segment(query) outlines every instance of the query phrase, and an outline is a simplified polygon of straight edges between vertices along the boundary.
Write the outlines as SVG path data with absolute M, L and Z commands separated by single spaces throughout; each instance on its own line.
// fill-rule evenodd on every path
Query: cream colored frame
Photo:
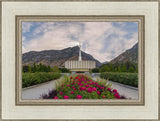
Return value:
M 16 40 L 16 67 L 16 105 L 144 105 L 144 76 L 144 67 L 145 69 L 144 62 L 144 41 L 145 43 L 144 36 L 144 28 L 145 20 L 144 16 L 16 16 L 16 36 L 15 34 Z M 138 39 L 139 49 L 138 53 L 139 77 L 138 87 L 139 93 L 139 99 L 137 100 L 124 99 L 120 100 L 114 100 L 116 99 L 110 100 L 102 100 L 98 99 L 88 100 L 78 100 L 74 99 L 66 100 L 50 100 L 46 99 L 32 100 L 25 100 L 21 98 L 22 88 L 22 76 L 21 78 L 22 72 L 21 73 L 22 67 L 22 29 L 22 22 L 47 22 L 45 21 L 54 22 L 61 22 L 59 21 L 68 22 L 137 22 L 138 24 Z
M 10 50 L 14 50 L 12 49 L 7 49 L 7 50 L 3 47 L 4 43 L 4 40 L 8 42 L 10 41 L 8 40 L 3 37 L 4 33 L 4 31 L 2 31 L 2 44 L 1 49 L 2 47 L 1 56 L 2 60 L 1 64 L 1 68 L 2 76 L 1 74 L 2 83 L 1 81 L 3 91 L 1 90 L 0 90 L 2 94 L 1 100 L 3 105 L 1 105 L 1 119 L 4 120 L 19 120 L 23 119 L 26 120 L 49 120 L 51 121 L 52 119 L 56 120 L 65 119 L 76 120 L 74 119 L 83 120 L 117 120 L 115 119 L 124 120 L 143 120 L 153 120 L 151 119 L 156 120 L 160 119 L 159 112 L 159 108 L 155 107 L 160 105 L 156 102 L 160 100 L 158 99 L 160 98 L 152 99 L 153 103 L 151 106 L 151 100 L 146 97 L 145 97 L 145 101 L 146 101 L 144 106 L 141 105 L 137 106 L 115 106 L 111 105 L 107 106 L 100 106 L 96 105 L 92 106 L 87 105 L 83 106 L 46 106 L 48 105 L 42 106 L 29 106 L 30 104 L 26 106 L 21 106 L 24 104 L 17 106 L 11 101 L 12 104 L 8 104 L 4 101 L 10 100 L 14 100 L 12 98 L 4 97 L 4 87 L 13 87 L 13 85 L 5 85 L 4 79 L 8 75 L 4 75 L 3 70 L 4 72 L 4 67 L 6 67 L 6 63 L 5 65 L 4 60 L 9 57 L 5 55 L 5 51 L 7 52 Z M 142 6 L 137 8 L 140 8 L 138 9 L 144 8 L 144 13 L 146 16 L 155 15 L 155 21 L 158 26 L 157 17 L 158 12 L 157 8 L 158 2 L 157 0 L 144 0 L 140 1 L 136 0 L 132 0 L 139 3 L 137 3 L 137 6 Z M 150 28 L 151 30 L 155 32 L 156 33 L 153 33 L 156 37 L 154 37 L 156 42 L 151 43 L 152 50 L 157 53 L 153 53 L 151 54 L 155 55 L 158 53 L 157 52 L 153 50 L 157 49 L 158 44 L 157 42 L 157 28 L 159 27 L 154 26 L 154 29 Z M 155 94 L 146 91 L 145 96 L 148 95 L 148 94 L 157 97 L 157 90 L 159 94 L 160 88 L 158 85 L 157 81 L 152 80 L 157 84 L 157 88 L 153 89 L 155 92 L 156 90 Z M 22 1 L 25 2 L 25 0 L 14 0 L 7 6 L 1 5 L 4 7 L 3 8 L 11 10 L 13 6 L 11 5 L 18 1 Z M 148 67 L 152 70 L 144 70 L 148 73 L 149 71 L 153 71 L 156 75 L 156 77 L 152 78 L 153 79 L 157 80 L 157 73 L 155 70 L 157 70 L 157 66 L 153 63 L 155 69 Z M 98 0 L 87 0 L 92 5 L 96 7 L 96 4 L 98 4 L 104 6 L 98 2 L 96 1 Z M 120 4 L 122 5 L 121 7 L 125 5 L 130 5 L 131 1 L 125 0 L 123 0 L 124 4 Z M 145 54 L 151 53 L 148 51 L 149 47 L 150 46 L 145 43 L 145 47 L 147 47 Z M 156 56 L 151 56 L 153 57 L 153 62 L 157 63 L 157 58 Z M 110 2 L 108 3 L 112 2 L 108 0 L 104 1 L 103 0 L 100 2 Z M 16 13 L 16 10 L 13 10 L 11 15 Z M 148 79 L 149 75 L 145 75 L 145 79 Z M 151 61 L 147 59 L 145 57 L 145 62 Z M 4 1 L 0 3 L 4 3 L 8 1 L 9 0 L 4 0 Z M 153 20 L 147 17 L 146 21 L 151 20 Z M 13 36 L 13 34 L 8 33 L 8 36 Z M 71 4 L 69 0 L 67 0 L 67 4 Z M 145 5 L 148 6 L 148 10 L 145 9 Z M 6 16 L 5 15 L 4 12 L 2 10 L 2 15 Z M 4 28 L 5 24 L 2 24 L 2 28 Z M 89 9 L 92 8 L 88 3 Z M 11 55 L 15 52 L 12 52 L 8 54 Z M 93 1 L 97 2 L 95 5 L 95 3 L 90 2 Z M 152 23 L 147 23 L 152 25 L 154 23 L 150 21 Z M 152 84 L 147 82 L 147 87 L 148 89 L 148 84 Z M 51 115 L 50 111 L 55 113 Z M 149 30 L 145 29 L 148 34 Z M 135 114 L 137 115 L 130 115 L 130 113 Z M 111 109 L 110 113 L 107 109 Z M 82 0 L 78 0 L 79 2 L 84 1 Z M 112 1 L 117 3 L 117 0 Z M 73 15 L 74 11 L 70 13 Z M 60 4 L 62 3 L 58 2 L 56 3 Z M 155 5 L 155 8 L 153 8 L 153 5 Z M 18 9 L 21 6 L 17 6 Z M 147 40 L 149 39 L 153 39 L 151 38 L 147 38 Z M 115 113 L 115 116 L 111 115 Z M 13 107 L 6 106 L 9 105 Z M 50 112 L 45 112 L 45 111 L 49 111 Z M 147 25 L 145 24 L 145 26 L 149 26 Z M 159 71 L 158 69 L 158 73 L 159 75 Z M 10 74 L 11 76 L 14 74 Z M 52 111 L 52 109 L 54 110 L 56 111 Z M 144 6 L 141 5 L 144 4 Z M 5 23 L 4 20 L 3 23 Z M 155 49 L 152 48 L 155 47 Z M 63 115 L 61 113 L 62 111 Z M 42 1 L 45 2 L 47 1 Z M 68 12 L 70 11 L 69 9 Z M 156 29 L 155 31 L 153 30 Z M 159 57 L 159 52 L 158 55 Z M 17 55 L 20 56 L 22 55 Z M 10 96 L 13 97 L 15 96 Z

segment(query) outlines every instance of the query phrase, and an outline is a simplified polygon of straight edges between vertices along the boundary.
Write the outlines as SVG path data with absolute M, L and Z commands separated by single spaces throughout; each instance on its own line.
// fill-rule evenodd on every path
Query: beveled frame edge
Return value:
M 160 0 L 0 0 L 3 2 L 157 2 Z
M 141 106 L 145 104 L 145 100 L 144 79 L 144 73 L 145 69 L 144 60 L 144 44 L 145 40 L 144 39 L 145 31 L 144 27 L 145 23 L 145 16 L 141 15 L 113 15 L 115 16 L 107 15 L 84 15 L 72 15 L 74 16 L 67 15 L 53 16 L 47 15 L 43 16 L 35 15 L 29 16 L 31 15 L 20 15 L 15 17 L 16 21 L 15 22 L 16 28 L 15 26 L 16 32 L 16 46 L 16 69 L 16 86 L 15 90 L 16 92 L 15 99 L 16 105 L 21 106 L 54 106 L 63 106 L 61 105 L 70 106 L 81 106 L 79 105 L 88 106 L 99 106 L 97 105 L 104 106 L 134 106 Z M 138 52 L 141 54 L 138 54 L 138 67 L 140 68 L 139 75 L 139 87 L 138 85 L 139 93 L 139 100 L 100 100 L 96 99 L 92 100 L 43 100 L 22 100 L 21 97 L 21 67 L 22 63 L 20 58 L 22 54 L 21 51 L 22 40 L 21 39 L 21 22 L 24 21 L 41 21 L 39 20 L 46 21 L 73 21 L 86 21 L 84 22 L 91 21 L 97 21 L 101 22 L 103 21 L 101 20 L 110 22 L 117 21 L 115 22 L 120 21 L 120 22 L 124 21 L 128 22 L 129 21 L 138 22 L 138 40 L 139 38 L 138 44 L 139 48 Z

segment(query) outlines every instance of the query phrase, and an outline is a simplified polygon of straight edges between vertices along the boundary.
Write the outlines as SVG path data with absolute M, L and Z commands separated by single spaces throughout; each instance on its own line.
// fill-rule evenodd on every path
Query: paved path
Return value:
M 55 88 L 55 80 L 51 81 L 46 83 L 31 87 L 23 89 L 22 90 L 22 99 L 39 99 L 42 94 L 46 94 L 50 91 L 48 90 L 51 90 Z M 118 89 L 116 90 L 120 93 L 119 94 L 124 96 L 128 98 L 134 99 L 138 99 L 138 90 L 139 89 L 135 88 L 121 84 L 114 82 L 110 81 L 108 81 L 112 83 L 112 88 L 114 89 Z
M 46 94 L 51 90 L 55 88 L 55 80 L 51 81 L 45 83 L 30 87 L 22 89 L 22 99 L 40 99 L 40 98 L 42 94 Z
M 117 90 L 121 96 L 124 96 L 128 98 L 135 99 L 137 100 L 138 98 L 138 88 L 136 88 L 129 86 L 121 84 L 120 84 L 116 82 L 108 81 L 112 83 L 112 88 Z

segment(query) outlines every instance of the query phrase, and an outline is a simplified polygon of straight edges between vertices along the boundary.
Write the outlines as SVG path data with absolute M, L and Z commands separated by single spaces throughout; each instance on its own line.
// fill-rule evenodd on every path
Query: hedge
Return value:
M 49 73 L 45 72 L 38 72 L 34 73 L 23 73 L 22 76 L 22 86 L 23 88 L 26 87 L 42 83 L 47 82 L 52 80 L 57 79 L 61 77 L 61 74 L 59 73 L 47 72 Z
M 136 87 L 138 87 L 138 74 L 136 73 L 129 73 L 115 72 L 103 72 L 105 73 L 101 73 L 100 76 L 101 78 L 108 79 L 111 81 L 117 82 L 120 83 L 131 86 Z

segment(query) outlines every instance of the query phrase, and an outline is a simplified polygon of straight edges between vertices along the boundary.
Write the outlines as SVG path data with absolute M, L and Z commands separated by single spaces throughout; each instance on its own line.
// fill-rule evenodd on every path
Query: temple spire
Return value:
M 79 61 L 82 61 L 81 52 L 82 43 L 79 43 Z

